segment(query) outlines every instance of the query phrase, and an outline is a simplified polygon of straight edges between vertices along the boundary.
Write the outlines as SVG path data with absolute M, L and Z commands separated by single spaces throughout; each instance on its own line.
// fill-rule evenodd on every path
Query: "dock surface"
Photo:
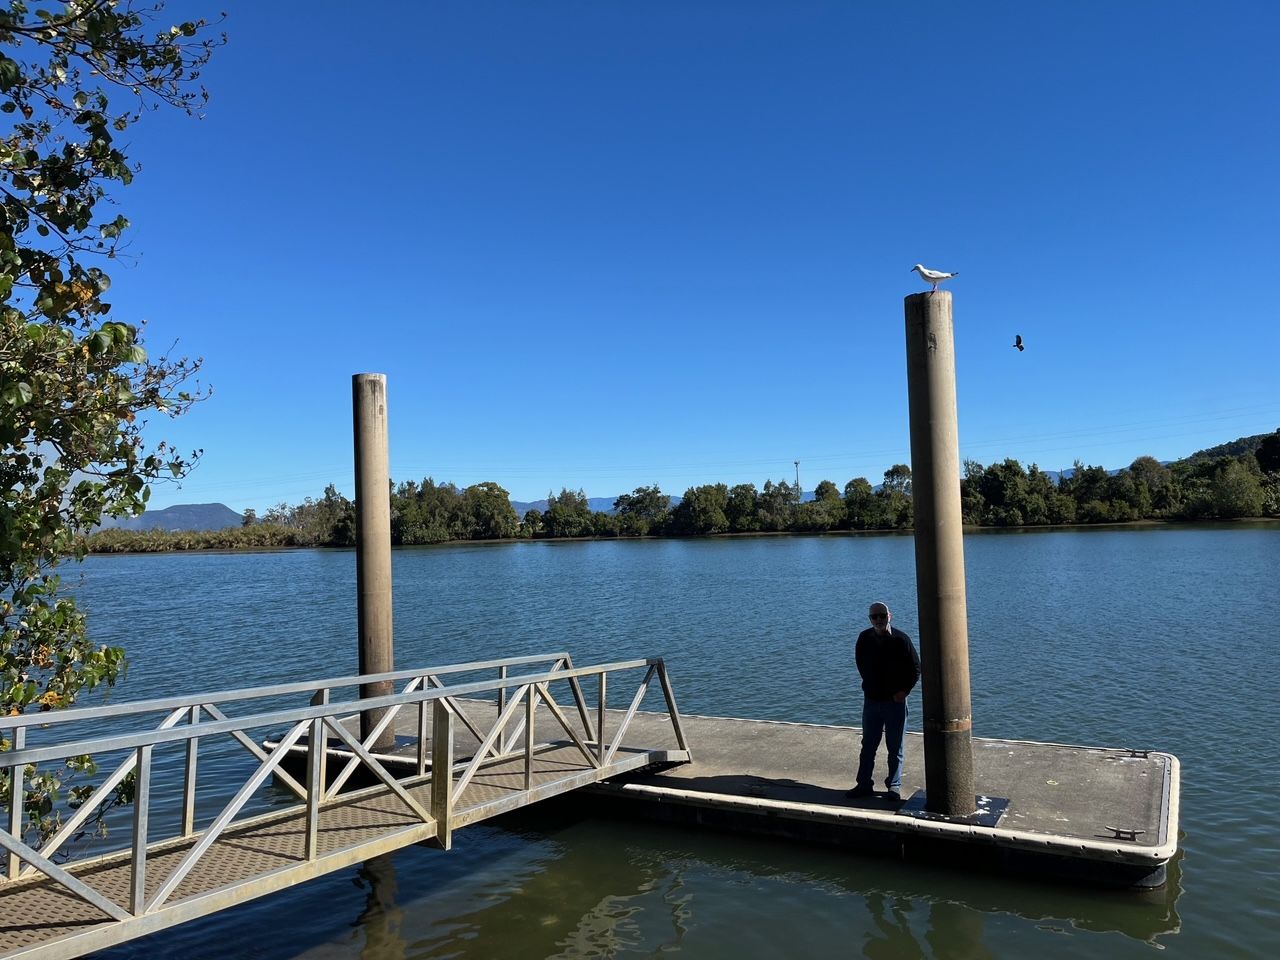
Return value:
M 883 789 L 886 767 L 883 744 L 877 759 L 875 796 L 854 799 L 845 795 L 853 785 L 862 733 L 857 727 L 680 714 L 693 762 L 635 771 L 584 788 L 556 802 L 572 803 L 593 814 L 645 817 L 732 832 L 776 836 L 897 858 L 949 862 L 1054 880 L 1074 880 L 1124 887 L 1154 888 L 1164 884 L 1166 864 L 1176 852 L 1180 768 L 1174 755 L 1153 751 L 983 738 L 973 739 L 975 805 L 990 814 L 970 821 L 936 818 L 925 811 L 923 735 L 908 731 L 900 802 L 890 802 Z M 653 748 L 677 748 L 666 714 L 639 712 L 630 723 L 635 737 Z M 400 730 L 407 754 L 414 733 L 407 723 Z M 608 710 L 607 723 L 618 723 L 622 711 Z
M 1167 753 L 983 738 L 973 739 L 974 781 L 981 797 L 1009 802 L 992 827 L 935 818 L 923 812 L 924 759 L 922 734 L 908 732 L 901 802 L 891 802 L 883 792 L 856 800 L 845 795 L 854 781 L 861 736 L 858 728 L 686 715 L 682 715 L 693 757 L 692 763 L 658 771 L 636 772 L 590 788 L 592 795 L 635 801 L 663 818 L 875 849 L 908 856 L 949 848 L 966 864 L 986 858 L 1024 864 L 1034 872 L 1136 886 L 1158 886 L 1163 880 L 1163 867 L 1176 851 L 1179 775 L 1177 758 Z M 876 778 L 882 784 L 886 772 L 883 744 L 877 759 Z M 644 715 L 636 717 L 639 732 L 658 718 Z

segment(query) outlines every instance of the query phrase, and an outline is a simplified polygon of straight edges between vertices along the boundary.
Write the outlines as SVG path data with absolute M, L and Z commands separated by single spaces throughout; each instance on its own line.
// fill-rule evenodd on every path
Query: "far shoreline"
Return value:
M 692 535 L 650 535 L 619 537 L 522 537 L 444 541 L 428 544 L 393 545 L 392 550 L 419 550 L 467 545 L 479 547 L 515 544 L 547 544 L 597 542 L 676 541 L 824 537 L 914 536 L 913 527 L 893 529 L 805 531 L 745 531 Z M 1222 526 L 1258 526 L 1280 528 L 1280 517 L 1251 517 L 1247 518 L 1179 519 L 1152 519 L 1084 524 L 985 526 L 965 524 L 963 534 L 1017 534 L 1106 530 L 1158 530 L 1162 529 Z M 354 551 L 354 546 L 325 544 L 305 545 L 262 545 L 160 546 L 156 549 L 93 550 L 91 543 L 85 556 L 140 556 L 170 554 L 217 554 L 276 553 L 309 550 Z M 161 534 L 184 535 L 194 537 L 219 534 L 224 531 L 168 531 Z

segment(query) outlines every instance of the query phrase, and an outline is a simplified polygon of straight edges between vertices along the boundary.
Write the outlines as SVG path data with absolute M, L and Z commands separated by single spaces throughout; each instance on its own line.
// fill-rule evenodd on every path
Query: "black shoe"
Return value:
M 901 802 L 902 798 L 899 792 L 892 789 L 886 790 L 885 799 L 890 802 Z
M 845 795 L 850 798 L 860 798 L 872 796 L 874 792 L 873 788 L 869 786 L 856 786 L 846 791 Z

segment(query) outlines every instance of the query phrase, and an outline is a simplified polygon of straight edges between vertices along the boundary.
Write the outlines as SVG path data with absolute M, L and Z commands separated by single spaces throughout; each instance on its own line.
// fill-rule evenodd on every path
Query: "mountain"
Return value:
M 1265 433 L 1246 437 L 1242 437 L 1230 442 L 1198 451 L 1185 458 L 1186 461 L 1192 462 L 1207 459 L 1214 459 L 1225 456 L 1238 457 L 1245 453 L 1256 453 L 1263 441 L 1274 434 Z
M 102 528 L 114 528 L 136 531 L 158 529 L 170 531 L 194 531 L 215 530 L 242 526 L 243 516 L 220 502 L 201 504 L 182 504 L 156 510 L 148 510 L 138 517 L 106 521 Z

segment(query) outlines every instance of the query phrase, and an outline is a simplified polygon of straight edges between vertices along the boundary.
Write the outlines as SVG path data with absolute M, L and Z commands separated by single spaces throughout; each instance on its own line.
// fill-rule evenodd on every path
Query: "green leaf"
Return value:
M 7 91 L 13 88 L 22 78 L 21 70 L 18 64 L 7 56 L 0 54 L 0 91 Z
M 33 392 L 30 383 L 18 381 L 6 383 L 3 389 L 3 399 L 12 406 L 22 406 L 27 404 L 32 400 Z

